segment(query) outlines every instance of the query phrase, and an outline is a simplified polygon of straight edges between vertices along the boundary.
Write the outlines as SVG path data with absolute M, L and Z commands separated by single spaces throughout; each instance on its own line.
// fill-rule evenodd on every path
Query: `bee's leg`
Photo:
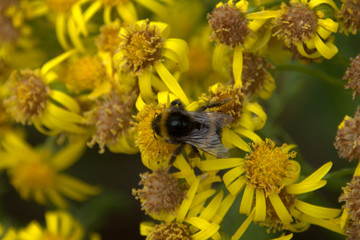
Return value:
M 201 157 L 200 153 L 197 148 L 191 145 L 192 149 L 192 150 L 189 154 L 189 158 L 193 158 L 197 156 L 201 159 Z
M 209 104 L 204 106 L 199 109 L 199 111 L 204 111 L 209 108 L 218 107 L 223 105 L 231 100 L 233 98 L 228 98 L 226 99 L 221 101 L 210 103 Z
M 183 142 L 182 144 L 177 147 L 174 151 L 169 161 L 169 164 L 167 165 L 172 166 L 175 161 L 177 156 L 180 154 L 181 154 L 182 150 L 184 149 L 185 145 Z

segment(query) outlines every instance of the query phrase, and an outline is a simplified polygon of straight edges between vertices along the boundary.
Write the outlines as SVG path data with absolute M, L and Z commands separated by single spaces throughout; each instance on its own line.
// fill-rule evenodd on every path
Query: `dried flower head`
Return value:
M 360 108 L 359 106 L 356 112 L 354 118 L 346 116 L 342 124 L 340 124 L 337 134 L 335 138 L 335 144 L 334 142 L 335 147 L 338 151 L 339 157 L 347 159 L 351 161 L 354 159 L 360 159 Z
M 250 33 L 250 31 L 247 25 L 248 21 L 244 13 L 240 10 L 235 7 L 232 7 L 226 4 L 217 7 L 207 16 L 210 27 L 212 28 L 214 32 L 211 37 L 211 39 L 216 40 L 220 43 L 232 47 L 241 46 L 244 44 L 246 36 Z
M 17 70 L 13 71 L 9 79 L 8 86 L 7 86 L 12 94 L 7 97 L 4 101 L 4 105 L 9 113 L 17 122 L 21 122 L 23 124 L 32 124 L 35 118 L 39 117 L 43 112 L 46 106 L 46 104 L 49 98 L 49 93 L 50 89 L 45 83 L 38 72 L 27 69 L 25 70 Z
M 353 221 L 349 221 L 348 225 L 345 228 L 345 233 L 347 237 L 345 240 L 360 240 L 360 225 L 359 221 L 355 222 Z
M 354 58 L 351 58 L 350 60 L 351 62 L 349 67 L 347 68 L 346 73 L 343 78 L 344 80 L 348 80 L 348 82 L 346 86 L 344 87 L 347 89 L 351 88 L 353 91 L 353 99 L 358 95 L 360 94 L 360 55 L 359 55 Z
M 285 43 L 289 48 L 291 44 L 303 43 L 310 39 L 314 38 L 318 25 L 318 17 L 315 10 L 309 9 L 306 4 L 290 2 L 290 6 L 283 2 L 281 5 L 282 14 L 275 18 L 275 25 L 279 26 L 279 29 L 273 34 L 284 40 Z
M 66 75 L 64 78 L 64 81 L 68 89 L 73 92 L 78 93 L 84 90 L 91 90 L 99 86 L 102 82 L 106 80 L 108 76 L 107 75 L 105 66 L 102 63 L 100 58 L 95 56 L 93 57 L 89 56 L 85 56 L 76 60 L 70 64 L 67 70 Z
M 280 147 L 276 147 L 274 141 L 267 139 L 261 142 L 252 144 L 253 150 L 250 154 L 247 154 L 245 158 L 246 168 L 246 174 L 247 182 L 254 188 L 260 189 L 264 190 L 266 197 L 274 193 L 278 194 L 285 185 L 284 178 L 289 177 L 289 170 L 292 165 L 290 161 L 296 156 L 296 152 L 293 151 L 291 152 L 286 151 L 287 147 L 287 144 L 284 144 Z
M 154 63 L 161 59 L 161 51 L 163 44 L 162 38 L 160 33 L 160 29 L 155 25 L 150 25 L 148 21 L 144 21 L 141 25 L 133 24 L 126 27 L 123 35 L 121 35 L 120 40 L 119 51 L 122 51 L 124 63 L 121 67 L 123 70 L 132 72 L 134 74 L 141 74 L 143 70 L 154 65 Z
M 117 21 L 110 23 L 101 27 L 100 28 L 100 33 L 96 39 L 96 44 L 99 50 L 107 52 L 109 52 L 113 55 L 116 51 L 120 42 L 119 32 L 120 28 L 120 23 Z
M 265 58 L 258 56 L 252 53 L 244 53 L 243 58 L 243 66 L 242 77 L 243 85 L 247 87 L 245 91 L 251 95 L 256 95 L 260 91 L 264 89 L 265 85 L 271 76 L 267 70 L 275 67 L 269 63 Z
M 96 130 L 92 138 L 88 144 L 91 148 L 95 143 L 98 143 L 100 148 L 99 152 L 102 153 L 105 151 L 105 145 L 111 145 L 115 143 L 120 135 L 127 134 L 127 131 L 131 125 L 132 115 L 135 106 L 135 102 L 138 95 L 136 90 L 135 90 L 124 93 L 117 93 L 116 91 L 112 91 L 101 99 L 97 101 L 97 107 L 91 111 L 85 114 L 88 118 L 89 123 L 95 125 Z
M 359 29 L 360 31 L 360 0 L 344 0 L 340 11 L 338 15 L 338 19 L 340 23 L 340 31 L 343 31 L 347 36 L 348 34 L 349 33 L 356 34 Z
M 209 98 L 208 98 L 210 103 L 213 102 L 220 102 L 227 99 L 231 99 L 228 102 L 218 107 L 211 108 L 211 111 L 218 112 L 222 112 L 232 117 L 232 122 L 230 123 L 234 124 L 237 123 L 241 116 L 243 106 L 243 102 L 245 98 L 245 96 L 244 92 L 242 88 L 235 87 L 232 85 L 225 87 L 220 84 L 215 88 L 210 89 L 211 94 Z
M 147 236 L 146 240 L 189 240 L 191 239 L 189 231 L 187 226 L 183 224 L 177 223 L 163 223 L 155 225 L 153 231 Z
M 181 203 L 185 196 L 185 187 L 179 183 L 179 179 L 176 178 L 171 175 L 168 168 L 165 168 L 160 170 L 156 170 L 151 174 L 147 172 L 140 174 L 141 180 L 138 185 L 143 185 L 143 188 L 137 190 L 133 189 L 133 194 L 135 198 L 141 200 L 141 209 L 145 211 L 148 214 L 154 214 L 159 215 L 161 212 L 172 213 L 176 210 Z
M 347 186 L 342 188 L 343 192 L 341 196 L 339 198 L 339 202 L 346 202 L 343 206 L 343 208 L 347 209 L 348 212 L 350 216 L 353 221 L 358 222 L 360 221 L 360 177 L 358 176 L 354 176 L 351 182 L 347 184 Z

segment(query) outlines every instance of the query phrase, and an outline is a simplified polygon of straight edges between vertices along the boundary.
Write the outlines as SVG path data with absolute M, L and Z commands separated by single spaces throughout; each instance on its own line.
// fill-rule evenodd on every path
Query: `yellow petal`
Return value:
M 60 91 L 56 90 L 51 90 L 49 96 L 54 100 L 64 106 L 69 110 L 72 112 L 76 113 L 80 113 L 80 108 L 78 103 L 72 98 L 66 94 Z
M 309 176 L 303 180 L 302 179 L 301 183 L 312 182 L 320 181 L 330 170 L 332 166 L 332 162 L 328 162 L 322 166 L 317 170 Z
M 161 62 L 157 62 L 154 66 L 157 72 L 162 80 L 169 89 L 172 92 L 177 96 L 178 96 L 184 105 L 188 105 L 189 103 L 189 101 L 186 95 L 181 87 L 177 81 L 174 77 L 166 68 Z
M 77 49 L 81 52 L 85 52 L 85 49 L 81 40 L 79 36 L 79 32 L 75 24 L 73 19 L 69 18 L 67 23 L 69 36 L 72 43 L 75 47 Z
M 47 228 L 47 230 L 51 233 L 52 233 L 56 235 L 59 233 L 59 228 L 58 228 L 60 224 L 59 224 L 58 220 L 59 220 L 58 216 L 53 212 L 47 212 L 45 215 L 46 222 Z
M 125 22 L 131 23 L 136 22 L 138 18 L 137 13 L 137 12 L 133 3 L 131 2 L 133 1 L 128 1 L 123 4 L 118 4 L 116 8 L 119 14 L 124 21 Z
M 189 210 L 189 209 L 194 198 L 196 192 L 198 188 L 200 181 L 200 177 L 197 177 L 196 179 L 191 186 L 186 195 L 186 196 L 181 204 L 179 208 L 177 217 L 176 218 L 176 222 L 178 223 L 182 223 L 185 218 L 186 215 Z
M 232 144 L 239 148 L 239 149 L 243 150 L 247 152 L 250 152 L 251 150 L 250 146 L 238 135 L 233 131 L 230 129 L 225 127 L 223 130 L 223 142 L 225 146 L 230 147 L 231 145 L 229 144 Z
M 254 219 L 255 215 L 255 208 L 250 215 L 248 217 L 237 230 L 233 236 L 232 236 L 231 240 L 236 240 L 240 239 L 243 234 L 246 230 L 250 224 Z
M 333 56 L 337 54 L 338 50 L 338 49 L 333 43 L 329 41 L 325 44 L 317 34 L 314 39 L 315 44 L 316 48 L 321 55 L 325 58 L 327 59 L 331 59 Z
M 281 11 L 282 10 L 277 10 L 271 11 L 273 10 L 269 10 L 267 11 L 262 11 L 250 13 L 246 15 L 247 19 L 251 20 L 252 19 L 267 19 L 274 18 L 280 15 Z
M 233 69 L 233 73 L 234 79 L 235 82 L 234 87 L 238 87 L 241 88 L 242 86 L 242 80 L 241 80 L 243 64 L 243 48 L 240 46 L 236 46 L 234 50 L 233 61 L 233 66 L 232 64 Z
M 228 194 L 226 198 L 223 200 L 219 209 L 213 219 L 213 223 L 214 222 L 218 224 L 222 221 L 222 220 L 232 205 L 236 198 L 237 197 L 231 194 Z
M 265 194 L 263 190 L 261 189 L 256 189 L 255 194 L 256 192 L 255 207 L 255 212 L 254 221 L 265 221 L 266 217 L 266 205 Z
M 98 11 L 102 6 L 102 3 L 100 1 L 96 1 L 92 3 L 85 11 L 83 15 L 84 19 L 85 22 L 89 21 Z
M 334 9 L 338 11 L 338 9 L 335 3 L 331 0 L 311 0 L 308 2 L 308 6 L 312 9 L 322 4 L 327 4 L 334 8 Z
M 286 208 L 284 204 L 280 198 L 278 194 L 274 194 L 269 196 L 269 199 L 273 207 L 277 214 L 277 215 L 284 225 L 286 225 L 290 224 L 293 220 L 290 214 Z
M 241 202 L 241 203 L 239 211 L 240 214 L 244 214 L 248 215 L 250 214 L 252 209 L 253 201 L 254 196 L 255 188 L 252 187 L 248 185 L 246 185 Z
M 210 220 L 215 214 L 218 210 L 220 206 L 223 196 L 223 191 L 220 191 L 210 202 L 206 207 L 201 213 L 199 217 L 205 220 L 210 221 Z
M 323 180 L 320 181 L 308 182 L 303 183 L 303 182 L 297 184 L 293 184 L 288 186 L 286 186 L 286 190 L 289 194 L 293 194 L 296 195 L 311 192 L 316 190 L 326 185 L 327 181 Z
M 48 72 L 50 70 L 54 67 L 61 63 L 61 62 L 65 60 L 78 51 L 76 49 L 72 49 L 58 56 L 51 60 L 50 60 L 43 65 L 40 72 L 42 76 L 45 76 Z
M 209 239 L 215 234 L 216 234 L 220 227 L 219 225 L 214 223 L 210 223 L 207 221 L 199 217 L 189 217 L 184 220 L 184 222 L 185 222 L 192 225 L 199 229 L 200 229 L 200 231 L 192 235 L 191 234 L 191 239 L 194 240 L 204 240 Z
M 212 58 L 212 67 L 213 67 L 215 71 L 221 72 L 226 71 L 225 69 L 226 57 L 226 53 L 227 49 L 224 45 L 220 44 L 217 44 L 215 47 Z
M 55 27 L 57 38 L 61 46 L 65 49 L 69 49 L 70 47 L 66 39 L 66 28 L 65 30 L 66 22 L 66 18 L 64 13 L 61 13 L 56 16 L 56 29 Z
M 150 10 L 155 13 L 163 19 L 165 20 L 168 19 L 169 15 L 169 11 L 168 10 L 164 5 L 159 3 L 158 1 L 150 0 L 136 0 L 136 2 L 142 5 Z
M 339 217 L 342 211 L 341 209 L 330 208 L 318 206 L 301 201 L 297 199 L 296 198 L 294 205 L 298 210 L 310 216 L 317 218 L 329 219 Z
M 289 240 L 293 237 L 293 233 L 286 235 L 276 238 L 271 239 L 273 240 Z
M 146 221 L 140 223 L 140 235 L 143 236 L 147 236 L 151 231 L 152 233 L 155 224 L 154 222 Z
M 84 140 L 86 139 L 78 139 L 75 141 L 71 142 L 71 144 L 69 144 L 64 148 L 57 152 L 51 159 L 51 165 L 57 170 L 63 170 L 74 164 L 82 155 L 83 154 L 86 147 L 85 141 Z
M 139 85 L 140 93 L 142 97 L 142 99 L 146 101 L 150 101 L 153 99 L 154 95 L 151 85 L 151 74 L 149 70 L 145 70 L 142 74 L 138 76 L 139 81 Z
M 319 25 L 330 31 L 334 33 L 336 33 L 338 29 L 339 23 L 336 22 L 329 18 L 325 18 L 327 19 L 319 19 L 318 21 L 318 25 Z

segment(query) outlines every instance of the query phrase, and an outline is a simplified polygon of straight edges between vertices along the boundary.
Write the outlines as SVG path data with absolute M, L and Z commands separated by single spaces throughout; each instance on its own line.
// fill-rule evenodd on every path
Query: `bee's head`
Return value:
M 156 138 L 155 134 L 159 135 L 157 136 L 162 136 L 161 133 L 161 120 L 162 114 L 157 114 L 155 111 L 155 114 L 151 124 L 151 126 L 154 132 L 154 137 Z

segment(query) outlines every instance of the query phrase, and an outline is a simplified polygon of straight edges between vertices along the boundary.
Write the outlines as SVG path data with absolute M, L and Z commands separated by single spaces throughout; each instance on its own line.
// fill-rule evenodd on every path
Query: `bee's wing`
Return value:
M 192 130 L 191 134 L 185 136 L 180 140 L 197 148 L 214 156 L 221 158 L 225 158 L 228 154 L 228 150 L 221 142 L 221 136 L 222 128 L 226 125 L 231 121 L 231 116 L 223 113 L 213 112 L 189 112 L 191 117 L 194 122 L 198 123 L 199 127 Z

